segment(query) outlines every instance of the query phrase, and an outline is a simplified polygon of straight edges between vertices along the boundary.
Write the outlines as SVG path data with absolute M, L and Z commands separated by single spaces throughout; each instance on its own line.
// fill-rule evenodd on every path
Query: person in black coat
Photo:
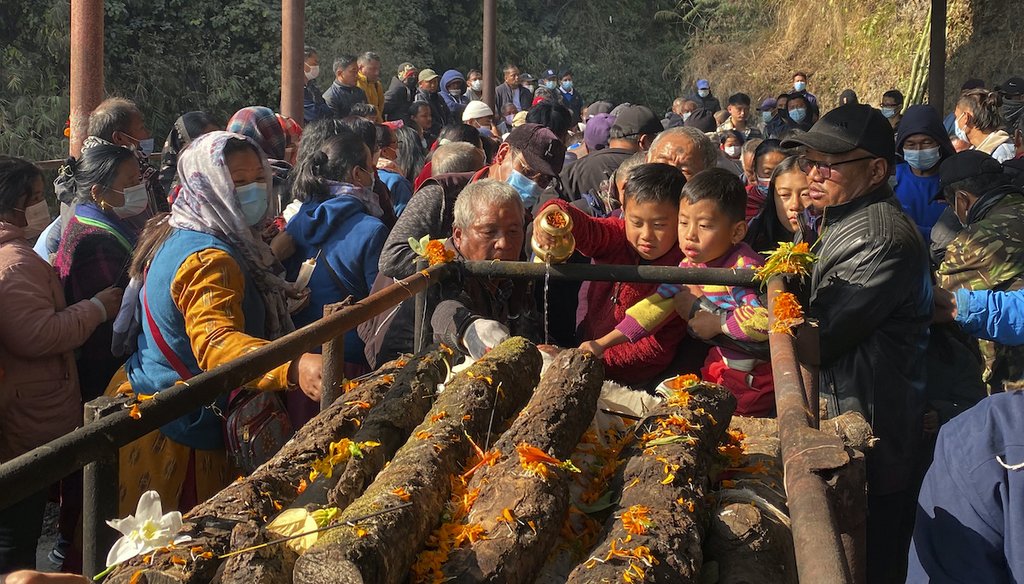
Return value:
M 418 70 L 410 63 L 406 62 L 399 66 L 397 76 L 393 78 L 384 96 L 384 106 L 383 117 L 385 121 L 395 121 L 403 119 L 408 113 L 410 107 L 416 96 L 418 80 Z

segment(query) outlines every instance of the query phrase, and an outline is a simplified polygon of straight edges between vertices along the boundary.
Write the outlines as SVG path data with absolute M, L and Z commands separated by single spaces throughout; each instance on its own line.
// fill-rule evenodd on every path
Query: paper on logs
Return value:
M 418 550 L 438 522 L 451 491 L 450 479 L 459 474 L 471 451 L 468 436 L 481 444 L 490 427 L 501 428 L 523 407 L 539 379 L 541 356 L 528 340 L 518 337 L 507 340 L 452 380 L 409 440 L 365 492 L 338 517 L 343 522 L 392 507 L 407 499 L 413 505 L 371 519 L 352 527 L 344 527 L 328 532 L 297 561 L 293 578 L 297 584 L 324 584 L 357 582 L 396 584 L 405 580 Z M 359 571 L 360 577 L 354 580 L 352 567 Z

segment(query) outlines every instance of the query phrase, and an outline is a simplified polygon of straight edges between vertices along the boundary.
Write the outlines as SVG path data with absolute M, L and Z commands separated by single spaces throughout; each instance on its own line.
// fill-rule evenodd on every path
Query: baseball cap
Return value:
M 710 89 L 710 83 L 705 79 L 701 79 L 697 81 L 696 85 L 697 89 Z
M 429 81 L 438 77 L 436 73 L 433 69 L 427 68 L 420 71 L 418 78 L 419 82 Z
M 605 101 L 597 101 L 587 106 L 588 115 L 592 117 L 597 114 L 606 113 L 610 113 L 614 106 L 611 102 Z
M 475 119 L 493 116 L 493 110 L 485 103 L 483 101 L 475 100 L 466 105 L 462 115 L 462 119 L 464 122 Z
M 398 75 L 397 75 L 400 79 L 404 79 L 408 71 L 411 70 L 415 71 L 415 67 L 412 63 L 408 62 L 404 62 L 400 64 L 397 70 Z
M 844 105 L 855 104 L 859 103 L 859 99 L 855 92 L 851 89 L 847 89 L 842 92 L 839 97 L 839 102 L 840 106 Z
M 617 130 L 617 135 L 622 137 L 629 138 L 637 137 L 641 135 L 653 135 L 661 132 L 663 127 L 658 117 L 647 107 L 640 105 L 621 106 L 616 115 L 616 119 L 612 128 Z
M 863 104 L 849 104 L 834 109 L 825 114 L 809 131 L 795 134 L 782 141 L 782 147 L 787 148 L 802 146 L 829 154 L 841 154 L 860 148 L 878 157 L 886 159 L 891 165 L 895 160 L 895 147 L 892 128 L 888 121 L 878 110 Z
M 774 110 L 777 106 L 777 99 L 770 97 L 763 100 L 759 108 L 758 107 L 759 111 L 769 111 Z
M 952 184 L 971 178 L 987 174 L 1003 174 L 1004 170 L 1001 164 L 990 155 L 977 150 L 968 150 L 953 155 L 942 162 L 939 168 L 940 178 L 940 185 L 944 188 Z
M 610 130 L 617 118 L 607 113 L 600 113 L 591 117 L 587 122 L 584 131 L 584 141 L 587 147 L 588 151 L 593 152 L 604 148 L 608 146 Z
M 1012 77 L 1001 85 L 998 86 L 994 89 L 1005 95 L 1015 95 L 1024 94 L 1024 79 L 1017 77 Z
M 532 170 L 551 177 L 557 177 L 561 171 L 565 160 L 566 147 L 548 128 L 539 124 L 526 123 L 511 130 L 506 140 L 510 147 L 520 152 Z
M 556 78 L 558 77 L 557 73 L 553 70 L 549 69 L 544 71 L 542 78 L 546 79 L 551 78 Z
M 694 110 L 684 124 L 685 127 L 692 127 L 698 129 L 706 134 L 715 132 L 717 128 L 717 124 L 714 117 L 713 113 L 704 108 L 699 108 Z
M 535 81 L 536 79 L 529 73 L 524 72 L 520 74 L 518 78 L 520 82 L 525 81 Z

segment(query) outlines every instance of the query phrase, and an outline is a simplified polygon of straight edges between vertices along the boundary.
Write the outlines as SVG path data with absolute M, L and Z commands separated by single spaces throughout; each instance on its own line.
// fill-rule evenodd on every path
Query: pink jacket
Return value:
M 88 299 L 67 308 L 62 287 L 53 268 L 37 255 L 24 237 L 23 229 L 4 222 L 0 222 L 0 319 L 0 461 L 6 461 L 73 430 L 82 423 L 82 405 L 73 351 L 82 344 L 102 321 L 102 310 Z

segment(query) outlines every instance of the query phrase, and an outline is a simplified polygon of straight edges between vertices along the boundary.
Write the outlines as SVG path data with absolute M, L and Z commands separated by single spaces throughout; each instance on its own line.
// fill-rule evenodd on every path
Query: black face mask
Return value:
M 1024 100 L 1010 100 L 1008 99 L 1003 101 L 1002 109 L 1001 112 L 1008 126 L 1013 127 L 1019 122 L 1024 114 Z
M 411 79 L 405 81 L 404 85 L 409 89 L 411 90 L 415 90 L 418 84 L 416 79 L 415 78 L 411 78 Z

